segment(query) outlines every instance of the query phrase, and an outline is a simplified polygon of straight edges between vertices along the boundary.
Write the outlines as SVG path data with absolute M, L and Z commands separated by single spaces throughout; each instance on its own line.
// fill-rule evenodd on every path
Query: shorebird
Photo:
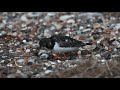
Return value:
M 86 44 L 81 41 L 76 40 L 68 36 L 56 35 L 54 35 L 49 38 L 42 38 L 39 42 L 40 48 L 44 47 L 48 49 L 52 50 L 57 53 L 58 56 L 61 56 L 58 54 L 64 53 L 64 55 L 69 52 L 71 52 L 79 50 L 79 48 L 85 46 Z

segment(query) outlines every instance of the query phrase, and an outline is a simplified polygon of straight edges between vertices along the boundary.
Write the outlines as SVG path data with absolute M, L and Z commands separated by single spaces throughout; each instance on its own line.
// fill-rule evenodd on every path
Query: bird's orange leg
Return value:
M 58 53 L 57 52 L 53 58 L 53 60 L 55 60 L 61 57 L 62 56 Z
M 65 61 L 68 57 L 69 56 L 67 52 L 63 54 L 65 55 L 60 59 L 63 61 Z

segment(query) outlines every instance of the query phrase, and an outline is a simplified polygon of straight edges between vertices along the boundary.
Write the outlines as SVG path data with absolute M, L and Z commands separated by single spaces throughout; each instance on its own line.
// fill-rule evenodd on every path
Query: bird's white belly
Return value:
M 78 47 L 61 47 L 57 44 L 59 43 L 55 43 L 53 50 L 56 52 L 68 52 L 78 50 Z

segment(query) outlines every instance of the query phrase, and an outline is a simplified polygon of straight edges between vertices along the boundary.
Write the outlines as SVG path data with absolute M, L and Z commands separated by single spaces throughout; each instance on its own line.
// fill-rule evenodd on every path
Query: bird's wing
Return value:
M 61 47 L 79 47 L 84 45 L 84 43 L 80 41 L 78 41 L 74 39 L 67 36 L 56 36 L 58 35 L 51 37 L 56 41 L 54 42 L 58 42 Z

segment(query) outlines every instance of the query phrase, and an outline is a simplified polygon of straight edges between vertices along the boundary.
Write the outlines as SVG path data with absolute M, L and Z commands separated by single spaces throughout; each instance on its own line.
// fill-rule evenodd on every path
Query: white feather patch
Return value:
M 78 50 L 79 47 L 60 47 L 58 43 L 56 41 L 53 49 L 55 52 L 68 52 Z

